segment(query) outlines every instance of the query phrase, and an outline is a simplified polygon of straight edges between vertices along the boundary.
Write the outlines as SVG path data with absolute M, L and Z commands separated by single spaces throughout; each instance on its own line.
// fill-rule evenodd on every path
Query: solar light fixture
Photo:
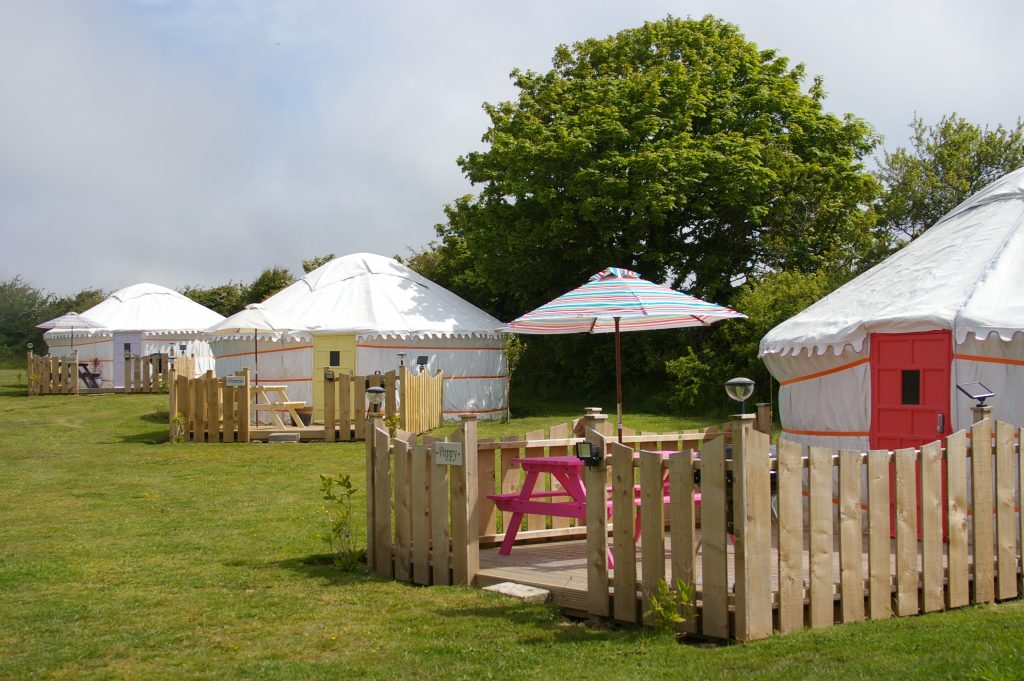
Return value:
M 600 446 L 593 443 L 584 441 L 576 443 L 575 448 L 576 457 L 589 467 L 597 467 L 603 462 L 603 454 Z
M 983 384 L 978 381 L 973 383 L 957 384 L 957 389 L 971 399 L 978 401 L 976 407 L 986 407 L 985 401 L 987 398 L 994 397 L 995 393 L 993 392 Z
M 745 414 L 745 401 L 753 395 L 755 384 L 753 380 L 743 377 L 739 377 L 728 380 L 724 385 L 726 393 L 730 399 L 741 403 L 741 414 Z
M 372 413 L 375 414 L 379 413 L 381 405 L 384 399 L 385 389 L 378 386 L 374 386 L 366 389 L 366 394 L 367 394 Z
M 323 371 L 324 373 L 324 379 L 328 381 L 334 380 L 334 373 L 331 367 L 324 367 Z

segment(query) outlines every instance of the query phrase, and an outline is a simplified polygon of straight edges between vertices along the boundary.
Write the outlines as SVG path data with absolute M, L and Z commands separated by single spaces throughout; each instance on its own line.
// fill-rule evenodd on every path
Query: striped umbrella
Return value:
M 621 268 L 609 267 L 591 277 L 587 283 L 500 327 L 502 332 L 528 334 L 615 333 L 615 348 L 618 431 L 620 440 L 622 435 L 622 401 L 620 332 L 705 326 L 724 319 L 746 318 L 744 314 L 697 298 L 641 278 L 637 273 Z
M 76 329 L 90 329 L 103 328 L 102 324 L 91 319 L 74 311 L 70 311 L 62 315 L 36 325 L 36 327 L 48 330 L 70 330 L 70 346 L 73 353 L 74 350 L 74 333 Z

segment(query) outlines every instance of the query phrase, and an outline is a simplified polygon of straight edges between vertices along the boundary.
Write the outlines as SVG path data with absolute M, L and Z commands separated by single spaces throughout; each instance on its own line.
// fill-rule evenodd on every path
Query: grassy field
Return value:
M 748 678 L 865 677 L 1015 679 L 1024 677 L 1024 606 L 1019 602 L 942 614 L 807 632 L 740 646 L 677 645 L 671 638 L 640 630 L 595 627 L 565 619 L 550 607 L 525 604 L 467 588 L 415 587 L 380 580 L 360 571 L 345 573 L 323 564 L 318 473 L 351 473 L 358 485 L 356 529 L 363 534 L 362 444 L 212 445 L 166 444 L 164 396 L 25 397 L 15 370 L 0 373 L 0 679 L 184 678 L 236 679 L 399 678 Z M 481 428 L 484 436 L 517 433 L 566 420 L 570 413 Z M 633 427 L 660 430 L 696 425 L 661 417 L 626 419 Z

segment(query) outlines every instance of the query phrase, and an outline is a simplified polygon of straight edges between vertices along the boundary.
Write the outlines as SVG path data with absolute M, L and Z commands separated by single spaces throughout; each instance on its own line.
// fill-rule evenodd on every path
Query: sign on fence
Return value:
M 226 387 L 245 387 L 245 375 L 233 375 L 231 376 L 226 376 L 224 379 Z
M 463 447 L 462 443 L 456 442 L 439 442 L 434 444 L 435 450 L 435 464 L 439 465 L 460 466 L 464 465 Z

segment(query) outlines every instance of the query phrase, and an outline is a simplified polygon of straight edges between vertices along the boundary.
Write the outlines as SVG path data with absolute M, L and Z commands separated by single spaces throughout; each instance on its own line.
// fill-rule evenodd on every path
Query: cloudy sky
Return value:
M 830 111 L 856 113 L 877 127 L 890 150 L 907 143 L 907 125 L 916 111 L 929 123 L 953 111 L 980 125 L 1012 125 L 1024 112 L 1024 88 L 1019 81 L 1024 3 L 1017 1 L 860 0 L 856 2 L 741 0 L 722 2 L 627 0 L 398 0 L 375 2 L 316 0 L 59 1 L 2 0 L 0 9 L 0 281 L 19 275 L 32 285 L 61 295 L 93 287 L 111 290 L 146 280 L 174 288 L 252 280 L 265 267 L 279 264 L 301 274 L 301 260 L 328 252 L 405 254 L 430 242 L 445 203 L 472 190 L 455 163 L 457 156 L 478 148 L 488 122 L 480 105 L 516 97 L 507 75 L 514 68 L 548 70 L 555 45 L 606 35 L 669 15 L 699 17 L 710 12 L 737 24 L 749 39 L 806 64 L 809 73 L 824 76 Z

